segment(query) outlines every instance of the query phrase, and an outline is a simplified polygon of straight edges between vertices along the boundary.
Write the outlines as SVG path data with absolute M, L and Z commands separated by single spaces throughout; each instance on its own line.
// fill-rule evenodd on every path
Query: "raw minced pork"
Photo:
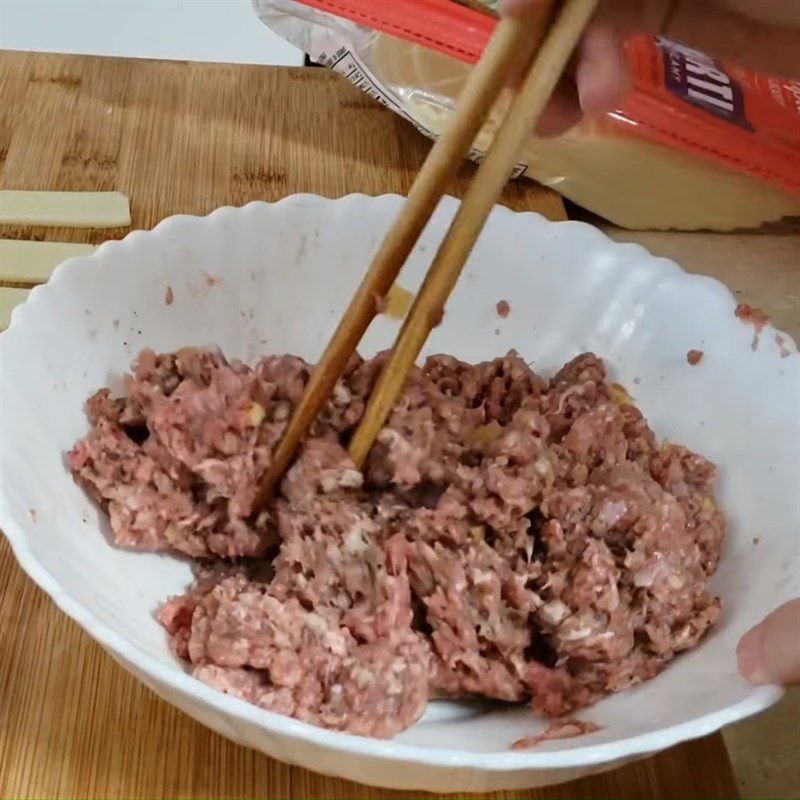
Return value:
M 440 355 L 413 371 L 361 474 L 348 459 L 344 445 L 357 424 L 383 359 L 353 360 L 268 509 L 254 509 L 258 484 L 310 374 L 310 365 L 292 356 L 267 357 L 254 368 L 228 361 L 218 351 L 188 348 L 171 355 L 142 351 L 119 399 L 102 389 L 87 402 L 92 431 L 68 455 L 74 478 L 106 509 L 117 545 L 140 550 L 171 550 L 197 559 L 204 567 L 186 594 L 166 601 L 159 613 L 175 650 L 199 680 L 258 705 L 326 728 L 389 738 L 419 720 L 430 698 L 480 695 L 506 701 L 528 701 L 536 712 L 556 717 L 656 675 L 676 654 L 694 647 L 720 614 L 720 603 L 706 588 L 719 558 L 725 523 L 711 496 L 715 469 L 706 459 L 676 444 L 660 443 L 622 389 L 607 383 L 604 363 L 592 354 L 578 356 L 548 381 L 537 375 L 515 354 L 474 366 Z

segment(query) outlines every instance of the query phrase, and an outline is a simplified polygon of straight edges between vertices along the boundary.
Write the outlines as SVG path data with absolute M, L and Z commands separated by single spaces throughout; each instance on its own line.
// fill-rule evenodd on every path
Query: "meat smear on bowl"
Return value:
M 578 356 L 549 380 L 536 375 L 516 354 L 472 366 L 447 355 L 433 357 L 412 373 L 361 474 L 348 459 L 345 445 L 358 423 L 384 357 L 352 360 L 275 499 L 262 511 L 254 508 L 258 485 L 312 369 L 296 356 L 269 356 L 252 368 L 213 351 L 190 348 L 167 354 L 142 351 L 119 399 L 99 390 L 86 404 L 92 430 L 68 455 L 75 480 L 106 510 L 117 545 L 141 551 L 174 551 L 198 560 L 198 577 L 184 595 L 166 600 L 158 613 L 175 651 L 198 680 L 267 709 L 334 730 L 388 738 L 418 721 L 430 699 L 475 696 L 529 703 L 536 714 L 559 717 L 657 675 L 677 654 L 695 647 L 720 614 L 720 601 L 706 589 L 719 559 L 725 524 L 713 498 L 714 464 L 679 445 L 660 444 L 628 396 L 612 390 L 602 361 L 591 353 Z

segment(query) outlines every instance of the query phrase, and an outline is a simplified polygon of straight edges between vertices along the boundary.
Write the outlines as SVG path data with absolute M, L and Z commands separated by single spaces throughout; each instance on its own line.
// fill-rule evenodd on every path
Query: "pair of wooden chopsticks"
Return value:
M 444 238 L 372 392 L 363 417 L 351 441 L 350 457 L 361 468 L 430 332 L 435 325 L 492 208 L 506 184 L 525 139 L 529 136 L 566 66 L 598 0 L 566 0 L 554 13 L 552 4 L 543 4 L 537 19 L 501 18 L 483 55 L 465 85 L 448 128 L 432 148 L 409 193 L 408 199 L 384 240 L 309 381 L 304 394 L 260 484 L 259 507 L 266 501 L 319 413 L 377 311 L 379 299 L 388 292 L 476 136 L 515 64 L 531 62 L 512 102 Z

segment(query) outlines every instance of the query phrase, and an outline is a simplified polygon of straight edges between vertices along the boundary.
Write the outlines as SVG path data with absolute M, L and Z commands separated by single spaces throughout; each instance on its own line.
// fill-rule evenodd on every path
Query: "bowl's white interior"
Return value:
M 737 675 L 734 652 L 738 637 L 764 614 L 798 592 L 799 368 L 798 353 L 782 358 L 771 328 L 764 331 L 757 350 L 750 349 L 754 330 L 733 317 L 734 300 L 718 282 L 686 275 L 674 265 L 635 246 L 616 245 L 584 224 L 552 224 L 535 215 L 496 209 L 426 350 L 483 360 L 515 348 L 545 374 L 586 348 L 606 358 L 616 379 L 626 386 L 658 434 L 694 448 L 720 464 L 718 497 L 731 522 L 723 560 L 713 585 L 726 604 L 722 621 L 699 649 L 683 657 L 655 681 L 606 700 L 581 714 L 604 727 L 589 738 L 544 743 L 541 752 L 558 752 L 623 740 L 697 719 L 697 727 L 682 735 L 698 734 L 768 703 L 776 693 L 747 686 Z M 171 671 L 182 671 L 152 614 L 161 600 L 183 589 L 191 575 L 188 564 L 172 557 L 129 553 L 111 547 L 100 532 L 102 519 L 65 471 L 63 455 L 88 428 L 81 405 L 94 388 L 117 384 L 140 347 L 170 350 L 186 345 L 219 344 L 228 355 L 252 362 L 262 354 L 289 352 L 316 358 L 401 200 L 352 196 L 334 202 L 300 195 L 277 204 L 222 210 L 207 218 L 173 218 L 157 228 L 102 247 L 94 256 L 70 261 L 15 314 L 11 329 L 2 336 L 2 525 L 20 553 L 23 549 L 74 603 Z M 525 708 L 435 702 L 422 722 L 400 736 L 400 743 L 471 752 L 505 751 L 513 740 L 541 727 Z M 456 205 L 445 201 L 402 274 L 401 284 L 414 291 Z M 368 333 L 362 351 L 369 354 L 390 344 L 399 324 L 381 317 Z M 694 347 L 706 353 L 700 366 L 688 366 L 685 353 Z M 502 298 L 513 307 L 508 319 L 499 319 L 494 306 Z M 266 727 L 281 725 L 271 715 L 262 714 Z M 174 303 L 165 304 L 167 286 L 173 288 Z

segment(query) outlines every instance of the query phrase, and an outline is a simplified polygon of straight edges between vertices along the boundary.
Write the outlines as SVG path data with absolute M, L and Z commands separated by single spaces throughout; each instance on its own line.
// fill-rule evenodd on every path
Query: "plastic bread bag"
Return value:
M 565 135 L 550 140 L 532 136 L 520 154 L 515 176 L 526 175 L 554 189 L 577 204 L 621 226 L 634 229 L 730 229 L 751 227 L 800 213 L 800 82 L 784 81 L 716 62 L 699 52 L 659 37 L 631 37 L 624 45 L 633 76 L 633 88 L 620 109 L 599 119 L 586 119 Z M 442 132 L 472 64 L 477 61 L 496 24 L 492 0 L 300 0 L 252 0 L 257 13 L 265 24 L 308 54 L 313 61 L 333 69 L 433 138 Z M 508 96 L 501 96 L 475 143 L 470 157 L 481 159 L 499 122 Z

